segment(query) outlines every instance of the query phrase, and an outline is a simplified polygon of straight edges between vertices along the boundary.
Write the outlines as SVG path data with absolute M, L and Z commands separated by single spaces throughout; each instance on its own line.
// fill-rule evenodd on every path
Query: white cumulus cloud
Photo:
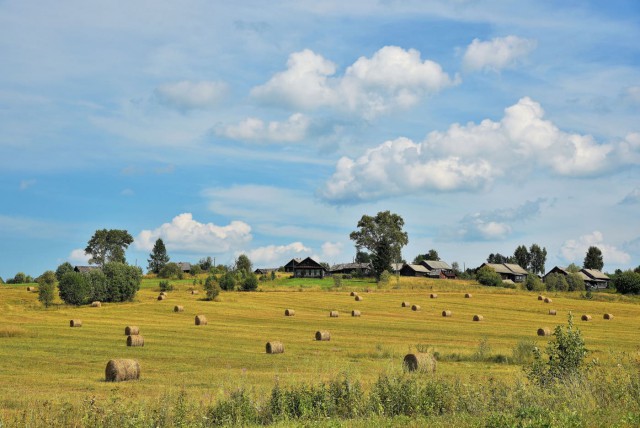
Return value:
M 300 242 L 294 242 L 287 245 L 272 245 L 256 248 L 249 251 L 237 252 L 236 257 L 240 254 L 246 254 L 255 266 L 262 265 L 269 265 L 261 267 L 276 267 L 295 257 L 300 257 L 301 254 L 307 254 L 311 252 L 310 248 L 306 247 Z
M 321 245 L 322 251 L 322 259 L 333 259 L 342 254 L 343 244 L 338 242 L 326 242 Z
M 404 137 L 389 141 L 368 150 L 357 159 L 344 157 L 338 161 L 334 174 L 320 191 L 320 195 L 329 201 L 342 203 L 357 202 L 422 191 L 441 191 L 474 190 L 490 185 L 496 178 L 506 175 L 521 177 L 534 171 L 546 170 L 555 175 L 576 177 L 602 174 L 623 166 L 640 164 L 640 134 L 629 134 L 622 142 L 598 143 L 592 136 L 564 132 L 544 117 L 544 111 L 538 103 L 525 96 L 514 105 L 505 109 L 504 117 L 498 122 L 486 119 L 479 123 L 452 124 L 446 132 L 435 131 L 430 133 L 422 143 L 416 143 Z
M 159 100 L 165 104 L 172 106 L 181 110 L 202 109 L 207 109 L 216 106 L 226 94 L 227 90 L 227 86 L 224 82 L 210 81 L 204 81 L 194 82 L 185 80 L 178 82 L 162 84 L 156 88 L 155 93 Z
M 582 263 L 589 247 L 594 246 L 600 249 L 602 253 L 605 267 L 607 263 L 618 264 L 625 264 L 629 263 L 631 256 L 624 251 L 604 242 L 604 237 L 602 233 L 597 230 L 592 233 L 580 236 L 578 239 L 570 239 L 564 242 L 560 250 L 562 255 L 567 262 L 576 262 L 578 265 Z
M 361 115 L 366 118 L 371 118 L 395 109 L 411 107 L 427 95 L 457 83 L 457 79 L 451 79 L 438 63 L 428 60 L 422 60 L 418 51 L 413 49 L 406 50 L 396 46 L 386 46 L 377 51 L 371 58 L 362 57 L 346 69 L 344 76 L 336 75 L 337 67 L 334 63 L 308 49 L 291 54 L 287 63 L 287 70 L 277 73 L 264 85 L 253 88 L 252 96 L 265 102 L 306 110 L 328 107 Z
M 241 221 L 233 221 L 225 226 L 219 226 L 212 223 L 201 223 L 193 219 L 192 213 L 183 213 L 173 218 L 170 223 L 165 223 L 153 230 L 142 230 L 135 239 L 134 245 L 141 250 L 150 251 L 158 238 L 162 238 L 168 251 L 186 251 L 206 253 L 221 253 L 236 249 L 252 239 L 251 226 Z
M 88 265 L 88 260 L 92 257 L 89 255 L 85 254 L 85 253 L 84 249 L 75 249 L 73 250 L 72 250 L 68 257 L 68 259 L 72 264 L 81 265 Z
M 310 122 L 309 118 L 303 114 L 299 113 L 294 113 L 285 122 L 271 121 L 266 124 L 263 120 L 256 118 L 248 118 L 235 125 L 229 125 L 217 131 L 218 134 L 236 140 L 245 141 L 266 142 L 283 143 L 298 142 L 302 140 L 306 137 Z
M 476 38 L 472 42 L 466 49 L 463 59 L 464 68 L 471 71 L 478 70 L 489 70 L 496 71 L 514 66 L 531 52 L 534 50 L 537 44 L 535 40 L 521 38 L 513 35 L 503 37 L 496 37 L 489 41 L 482 41 Z

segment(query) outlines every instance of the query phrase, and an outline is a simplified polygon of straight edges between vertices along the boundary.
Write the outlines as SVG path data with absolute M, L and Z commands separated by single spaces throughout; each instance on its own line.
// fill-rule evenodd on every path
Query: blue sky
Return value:
M 6 279 L 20 271 L 35 276 L 67 260 L 74 264 L 87 263 L 82 250 L 97 228 L 127 229 L 136 239 L 127 252 L 128 261 L 145 267 L 153 242 L 161 236 L 173 261 L 195 261 L 209 255 L 225 265 L 246 252 L 257 267 L 275 267 L 294 257 L 313 256 L 330 264 L 350 261 L 356 253 L 348 237 L 362 215 L 388 210 L 402 215 L 410 239 L 402 254 L 408 261 L 434 247 L 444 260 L 475 268 L 491 253 L 512 254 L 517 245 L 537 243 L 548 249 L 547 268 L 582 261 L 587 248 L 594 244 L 603 250 L 606 270 L 640 266 L 640 4 L 636 1 L 541 1 L 284 1 L 266 5 L 263 1 L 212 2 L 203 0 L 151 2 L 80 1 L 34 2 L 0 1 L 0 249 L 0 276 Z

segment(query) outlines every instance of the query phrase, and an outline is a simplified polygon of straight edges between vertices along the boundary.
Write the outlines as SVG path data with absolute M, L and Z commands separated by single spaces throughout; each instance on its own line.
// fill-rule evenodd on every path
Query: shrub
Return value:
M 208 276 L 204 283 L 204 287 L 206 294 L 206 300 L 213 300 L 220 294 L 221 288 L 214 276 Z
M 142 278 L 142 270 L 138 267 L 129 265 L 118 262 L 109 262 L 104 265 L 103 271 L 107 279 L 107 297 L 106 301 L 117 302 L 132 301 L 139 289 Z
M 337 288 L 342 286 L 342 282 L 343 276 L 342 274 L 335 274 L 333 275 L 334 287 L 336 287 Z
M 567 291 L 569 287 L 566 279 L 564 274 L 558 273 L 550 273 L 545 279 L 545 283 L 547 291 Z
M 634 272 L 636 271 L 627 270 L 616 275 L 612 281 L 614 286 L 619 293 L 627 293 L 640 294 L 640 273 Z
M 38 292 L 38 299 L 45 307 L 49 307 L 53 303 L 55 287 L 56 277 L 55 273 L 52 271 L 47 271 L 38 278 L 38 285 L 39 283 Z
M 159 287 L 161 292 L 172 291 L 174 290 L 174 286 L 167 280 L 161 280 L 159 283 Z
M 584 291 L 585 289 L 585 285 L 584 281 L 581 276 L 577 273 L 570 273 L 570 274 L 566 276 L 566 278 L 568 286 L 568 291 Z
M 202 269 L 199 264 L 192 264 L 191 267 L 191 272 L 190 270 L 191 275 L 195 276 L 200 274 L 202 273 Z
M 256 275 L 252 273 L 248 273 L 244 279 L 242 283 L 242 287 L 243 291 L 255 291 L 258 287 L 258 281 Z
M 525 285 L 526 289 L 530 291 L 541 291 L 545 290 L 545 285 L 536 274 L 529 274 L 526 278 Z
M 90 289 L 90 297 L 89 301 L 111 301 L 108 290 L 107 278 L 102 270 L 93 270 L 83 274 L 86 276 Z
M 489 266 L 482 266 L 476 273 L 476 280 L 481 284 L 487 286 L 498 286 L 502 285 L 502 278 L 494 269 Z
M 221 289 L 227 291 L 232 291 L 235 289 L 236 281 L 235 276 L 232 271 L 227 271 L 220 279 L 219 284 Z
M 13 284 L 22 284 L 30 282 L 31 281 L 27 281 L 27 275 L 26 275 L 22 272 L 20 272 L 16 274 L 13 279 Z
M 90 285 L 86 276 L 80 273 L 71 271 L 64 274 L 58 285 L 60 299 L 61 298 L 65 303 L 79 306 L 86 304 L 90 301 L 91 294 Z
M 160 271 L 158 275 L 159 277 L 168 279 L 173 278 L 179 278 L 183 275 L 180 266 L 176 263 L 170 262 L 165 265 Z
M 392 275 L 388 270 L 384 270 L 380 275 L 380 280 L 379 278 L 378 284 L 383 285 L 388 285 L 391 279 Z
M 62 277 L 66 272 L 70 272 L 74 270 L 74 267 L 68 262 L 64 262 L 57 267 L 55 274 L 57 281 L 60 281 Z

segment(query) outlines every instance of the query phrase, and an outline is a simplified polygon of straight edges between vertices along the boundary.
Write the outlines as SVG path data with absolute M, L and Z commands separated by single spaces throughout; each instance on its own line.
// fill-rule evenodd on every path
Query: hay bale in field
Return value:
M 323 331 L 317 331 L 315 334 L 315 340 L 318 341 L 329 341 L 330 339 L 330 332 L 328 331 Z
M 338 317 L 339 315 L 338 311 L 330 311 L 330 317 Z
M 359 317 L 361 316 L 361 312 L 358 310 L 352 310 L 352 317 Z
M 547 297 L 545 297 L 544 302 L 545 303 L 552 303 L 552 299 L 551 299 Z
M 74 319 L 70 320 L 70 327 L 82 327 L 82 320 L 77 319 Z
M 271 342 L 267 342 L 266 347 L 266 353 L 269 354 L 275 354 L 284 353 L 284 346 L 282 342 L 277 341 L 273 341 Z
M 174 308 L 174 312 L 183 312 L 184 310 L 184 306 L 180 305 L 175 305 Z
M 411 306 L 410 302 L 404 301 L 403 301 L 401 305 L 403 307 L 409 307 Z
M 355 297 L 355 301 L 362 301 L 363 299 L 361 296 L 357 295 Z
M 608 320 L 610 320 L 614 318 L 613 314 L 609 313 L 605 313 L 603 316 L 603 319 Z
M 545 297 L 541 295 L 538 295 L 538 298 L 536 298 L 540 301 L 543 301 Z
M 477 314 L 473 316 L 473 321 L 478 321 L 476 322 L 483 321 L 483 316 L 481 315 L 477 315 Z
M 434 293 L 431 293 L 430 296 L 431 300 L 432 299 L 438 298 L 438 295 Z
M 448 310 L 444 310 L 443 312 L 442 310 L 442 316 L 445 317 L 451 317 L 452 315 L 452 311 Z
M 550 336 L 551 334 L 551 329 L 547 327 L 543 327 L 545 328 L 539 328 L 537 331 L 537 335 L 540 336 Z
M 434 373 L 436 370 L 436 360 L 432 354 L 428 353 L 414 353 L 408 354 L 404 357 L 403 364 L 404 369 L 408 371 L 417 371 L 429 373 Z
M 354 297 L 358 295 L 358 293 L 354 291 L 351 291 L 350 296 Z
M 28 292 L 32 292 L 37 291 L 35 287 L 29 286 L 26 288 Z
M 108 362 L 105 371 L 105 380 L 108 382 L 116 382 L 132 380 L 138 380 L 141 372 L 139 364 L 137 360 L 129 359 L 113 359 Z
M 167 296 L 167 293 L 165 291 L 161 291 L 159 294 L 162 296 Z
M 466 293 L 464 297 L 467 298 L 471 298 L 472 296 L 472 294 L 468 293 Z
M 138 326 L 126 326 L 125 329 L 125 335 L 129 336 L 130 335 L 139 335 L 140 330 Z
M 143 336 L 139 335 L 130 335 L 128 336 L 127 337 L 127 346 L 132 347 L 143 347 L 144 345 L 144 340 Z
M 101 302 L 99 301 L 95 301 L 91 303 L 91 307 L 99 307 L 97 308 L 101 307 Z
M 295 310 L 291 309 L 286 309 L 285 312 L 285 316 L 294 316 L 295 314 Z
M 193 295 L 198 295 L 199 293 L 199 291 L 197 290 L 192 290 L 191 293 Z
M 415 305 L 415 304 L 411 306 L 411 310 L 414 311 L 420 311 L 421 309 L 422 308 L 418 305 Z
M 548 314 L 551 315 L 555 315 L 553 316 L 557 315 L 557 311 L 555 309 L 551 309 Z
M 161 295 L 158 296 L 157 300 L 161 301 L 166 299 L 166 295 L 161 294 Z
M 208 322 L 206 316 L 202 315 L 197 315 L 195 318 L 195 325 L 199 326 L 200 325 L 207 325 Z
M 581 317 L 581 320 L 584 321 L 590 321 L 592 320 L 592 316 L 587 314 L 583 314 Z

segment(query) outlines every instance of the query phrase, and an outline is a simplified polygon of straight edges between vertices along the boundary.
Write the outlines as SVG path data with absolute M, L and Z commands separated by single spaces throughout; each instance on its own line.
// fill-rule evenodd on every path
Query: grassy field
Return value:
M 101 308 L 71 307 L 60 304 L 45 310 L 37 300 L 37 293 L 28 292 L 25 285 L 0 285 L 0 412 L 19 411 L 33 401 L 76 402 L 94 398 L 100 400 L 122 397 L 132 400 L 160 400 L 164 394 L 182 391 L 195 402 L 212 403 L 239 387 L 249 390 L 258 397 L 268 394 L 276 381 L 286 386 L 334 379 L 343 372 L 361 381 L 366 389 L 383 373 L 400 373 L 404 354 L 428 347 L 439 354 L 438 376 L 481 382 L 493 379 L 508 381 L 523 378 L 522 366 L 508 363 L 518 342 L 533 341 L 542 348 L 550 338 L 536 336 L 537 328 L 566 324 L 569 311 L 573 313 L 590 352 L 588 358 L 599 360 L 600 365 L 614 367 L 621 358 L 639 358 L 640 310 L 638 300 L 610 295 L 598 295 L 590 300 L 571 293 L 548 294 L 554 301 L 548 304 L 537 299 L 537 293 L 479 286 L 469 282 L 406 278 L 394 279 L 384 290 L 367 281 L 350 281 L 336 290 L 331 279 L 306 281 L 284 279 L 260 285 L 259 293 L 223 292 L 218 301 L 204 301 L 201 286 L 199 295 L 191 295 L 192 280 L 172 281 L 176 288 L 165 301 L 158 301 L 158 279 L 145 279 L 134 303 L 103 304 Z M 141 381 L 115 384 L 103 381 L 106 363 L 113 358 L 136 358 L 142 369 Z M 127 348 L 124 330 L 127 325 L 138 325 L 146 343 L 143 348 Z M 276 339 L 285 343 L 285 354 L 266 355 L 265 343 Z M 317 330 L 330 330 L 330 342 L 315 342 L 314 335 Z M 208 318 L 208 326 L 194 326 L 194 317 L 201 313 Z M 421 312 L 401 307 L 402 300 L 421 305 Z M 70 319 L 82 319 L 82 328 L 69 328 Z M 498 359 L 473 359 L 479 350 Z M 355 289 L 365 298 L 358 303 L 348 293 Z M 592 322 L 580 322 L 581 314 L 593 315 Z M 284 317 L 286 308 L 296 309 L 295 317 Z M 483 314 L 483 322 L 472 322 L 474 314 Z M 603 313 L 614 313 L 614 320 L 603 320 Z M 339 310 L 339 318 L 329 318 L 330 310 Z M 362 317 L 350 317 L 353 309 L 361 310 Z M 184 312 L 173 312 L 174 305 L 184 305 Z M 445 319 L 440 312 L 450 310 L 454 316 Z M 557 316 L 548 315 L 549 308 L 557 310 Z M 474 294 L 470 299 L 464 298 L 465 291 Z M 437 293 L 438 297 L 432 300 L 429 293 Z

